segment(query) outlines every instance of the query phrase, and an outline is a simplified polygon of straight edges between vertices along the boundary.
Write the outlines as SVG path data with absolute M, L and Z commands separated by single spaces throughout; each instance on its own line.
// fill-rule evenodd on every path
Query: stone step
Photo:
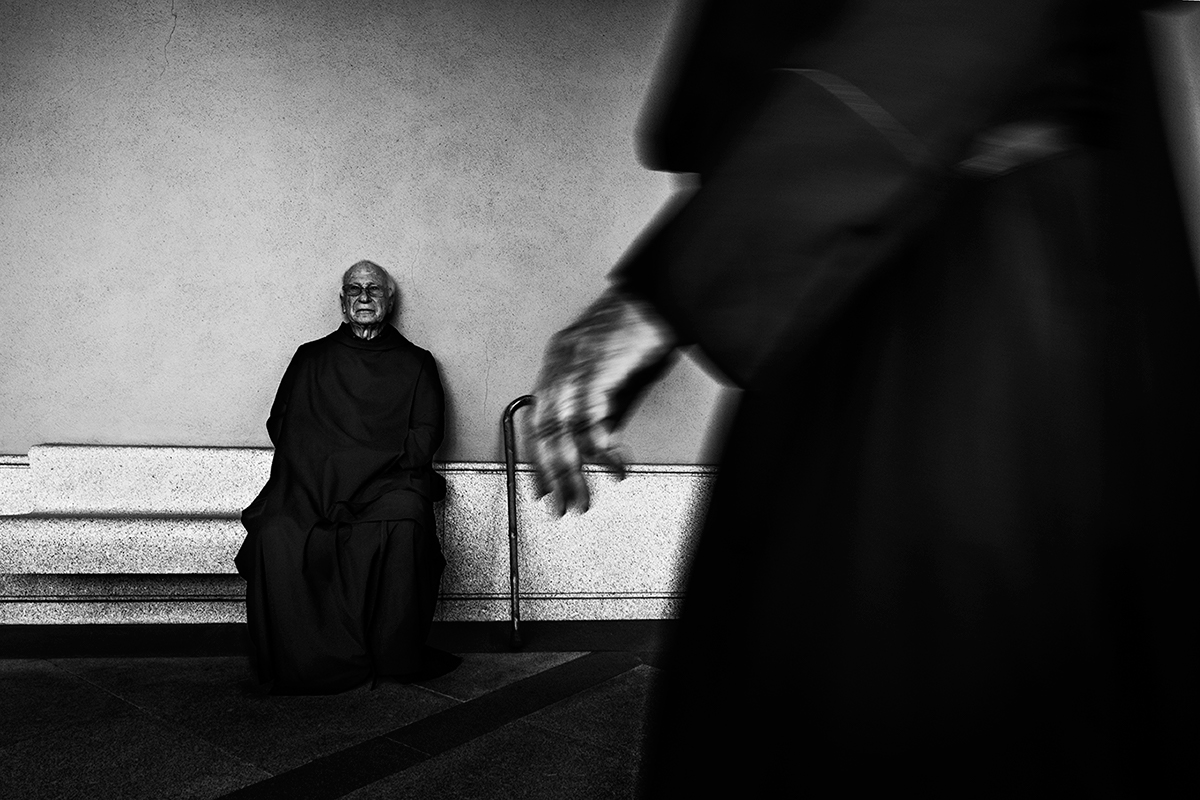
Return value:
M 39 445 L 31 448 L 27 457 L 11 456 L 0 462 L 0 514 L 40 513 L 73 514 L 138 514 L 234 516 L 254 498 L 268 478 L 273 450 L 262 448 L 171 447 L 68 445 Z
M 0 575 L 0 624 L 27 624 L 168 623 L 177 624 L 245 622 L 245 584 L 237 575 L 188 575 L 184 574 L 98 575 L 25 574 L 21 575 Z M 671 619 L 677 615 L 680 598 L 672 594 L 604 591 L 600 592 L 554 593 L 523 592 L 520 600 L 523 620 Z M 509 596 L 498 593 L 469 594 L 442 591 L 435 619 L 442 621 L 499 621 L 509 617 Z
M 233 558 L 245 534 L 236 515 L 265 481 L 271 452 L 247 449 L 44 446 L 32 449 L 27 466 L 15 458 L 0 464 L 0 496 L 26 513 L 0 517 L 0 623 L 131 622 L 224 622 L 244 619 L 240 581 L 234 573 Z M 595 502 L 587 514 L 554 519 L 536 495 L 531 471 L 523 465 L 517 475 L 519 545 L 523 617 L 530 619 L 653 619 L 674 617 L 681 595 L 681 577 L 711 489 L 713 470 L 703 467 L 634 465 L 623 482 L 600 468 L 586 472 Z M 508 615 L 509 569 L 506 481 L 502 463 L 439 464 L 447 479 L 447 500 L 436 505 L 439 534 L 447 561 L 437 618 L 445 620 L 498 620 Z
M 65 574 L 184 573 L 233 573 L 233 558 L 245 532 L 238 519 L 187 516 L 100 516 L 35 514 L 19 516 L 0 517 L 0 574 L 38 573 Z

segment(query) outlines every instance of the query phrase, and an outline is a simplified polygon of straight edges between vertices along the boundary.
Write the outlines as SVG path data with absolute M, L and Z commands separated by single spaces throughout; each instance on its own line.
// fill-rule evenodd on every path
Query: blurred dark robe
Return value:
M 433 504 L 444 491 L 444 482 L 432 469 L 432 458 L 443 437 L 444 396 L 434 358 L 388 325 L 372 340 L 358 339 L 345 323 L 331 335 L 300 346 L 285 372 L 266 425 L 275 449 L 269 481 L 241 517 L 248 534 L 235 560 L 238 571 L 247 581 L 247 613 L 257 679 L 279 693 L 342 691 L 372 678 L 410 676 L 421 670 L 444 562 L 435 530 Z
M 1200 308 L 1134 4 L 1032 0 L 778 3 L 736 1 L 708 4 L 690 20 L 688 44 L 670 57 L 644 132 L 651 167 L 698 174 L 700 183 L 648 231 L 613 274 L 618 284 L 645 297 L 743 393 L 690 574 L 681 628 L 653 706 L 642 775 L 644 796 L 867 796 L 908 788 L 927 796 L 1168 796 L 1195 783 L 1197 641 L 1196 580 Z

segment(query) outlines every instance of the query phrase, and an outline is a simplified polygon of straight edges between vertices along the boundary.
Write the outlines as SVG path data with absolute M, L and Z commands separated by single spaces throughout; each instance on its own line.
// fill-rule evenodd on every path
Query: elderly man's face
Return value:
M 368 267 L 354 268 L 345 280 L 341 297 L 342 307 L 348 319 L 357 325 L 375 325 L 384 321 L 390 308 L 391 298 L 388 294 L 388 285 L 386 277 L 380 272 Z M 353 296 L 348 292 L 353 292 L 355 287 L 359 292 L 357 296 Z

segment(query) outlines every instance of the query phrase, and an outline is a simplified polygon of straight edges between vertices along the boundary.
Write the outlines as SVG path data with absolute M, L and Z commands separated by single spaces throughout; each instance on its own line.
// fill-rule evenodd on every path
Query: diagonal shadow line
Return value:
M 292 800 L 332 800 L 462 745 L 503 726 L 630 670 L 642 663 L 636 655 L 625 652 L 595 652 L 554 667 L 390 732 L 320 758 L 223 796 L 229 800 L 265 800 L 277 798 Z

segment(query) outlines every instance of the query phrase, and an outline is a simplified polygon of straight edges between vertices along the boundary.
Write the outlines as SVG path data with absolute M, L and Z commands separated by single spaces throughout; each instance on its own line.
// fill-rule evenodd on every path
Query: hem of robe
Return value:
M 238 556 L 238 570 L 247 581 L 247 616 L 252 644 L 251 661 L 259 687 L 276 694 L 334 693 L 351 689 L 370 681 L 419 673 L 424 667 L 424 648 L 445 563 L 435 531 L 431 502 L 414 495 L 424 508 L 403 500 L 372 505 L 370 517 L 403 510 L 424 512 L 399 519 L 378 518 L 336 522 L 323 519 L 304 532 L 299 522 L 280 514 L 249 532 Z

